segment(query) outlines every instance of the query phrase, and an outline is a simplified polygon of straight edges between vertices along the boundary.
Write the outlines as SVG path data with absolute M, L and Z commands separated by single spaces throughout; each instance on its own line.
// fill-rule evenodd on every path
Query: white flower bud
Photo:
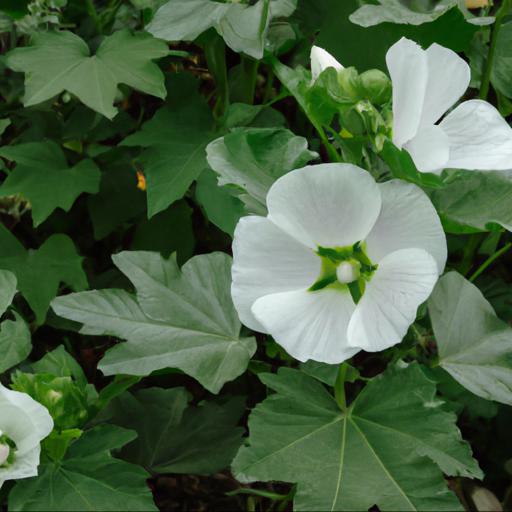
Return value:
M 336 273 L 338 281 L 343 284 L 347 284 L 352 282 L 358 279 L 360 275 L 360 263 L 356 261 L 342 261 L 336 270 Z

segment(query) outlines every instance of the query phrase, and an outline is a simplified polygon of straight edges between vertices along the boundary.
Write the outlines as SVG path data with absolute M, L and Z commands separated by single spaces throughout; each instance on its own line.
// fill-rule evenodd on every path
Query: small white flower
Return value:
M 267 195 L 268 217 L 251 216 L 242 218 L 236 227 L 233 246 L 232 293 L 235 306 L 243 323 L 254 330 L 271 334 L 292 356 L 302 361 L 310 359 L 333 364 L 347 359 L 360 350 L 379 351 L 400 342 L 416 315 L 417 307 L 428 298 L 446 262 L 446 239 L 437 214 L 425 193 L 415 185 L 396 180 L 377 184 L 368 172 L 349 164 L 321 164 L 292 171 L 275 182 Z
M 463 102 L 436 124 L 441 118 L 460 98 L 469 86 L 470 78 L 470 69 L 467 63 L 454 52 L 437 44 L 432 44 L 426 51 L 409 39 L 402 38 L 389 49 L 386 60 L 393 86 L 393 141 L 396 146 L 408 150 L 419 171 L 437 173 L 446 168 L 453 168 L 473 170 L 504 170 L 512 168 L 512 129 L 492 105 L 482 100 L 471 100 Z
M 21 479 L 36 476 L 40 457 L 40 442 L 51 433 L 53 426 L 53 421 L 47 409 L 39 403 L 32 399 L 29 395 L 8 389 L 0 384 L 0 488 L 6 480 Z
M 329 53 L 325 50 L 317 46 L 313 46 L 311 50 L 310 57 L 311 65 L 312 81 L 314 82 L 323 71 L 329 67 L 333 67 L 337 70 L 341 70 L 345 68 Z

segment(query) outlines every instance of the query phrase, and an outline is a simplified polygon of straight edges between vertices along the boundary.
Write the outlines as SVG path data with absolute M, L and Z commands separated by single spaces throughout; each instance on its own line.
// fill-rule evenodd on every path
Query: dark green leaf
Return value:
M 65 235 L 59 234 L 52 235 L 36 250 L 26 250 L 16 238 L 4 227 L 0 225 L 0 268 L 9 270 L 16 276 L 18 283 L 18 289 L 23 295 L 34 312 L 38 323 L 44 322 L 50 302 L 57 294 L 60 282 L 65 283 L 74 290 L 78 291 L 87 288 L 87 279 L 82 267 L 82 259 L 77 253 L 74 245 L 70 238 Z
M 236 425 L 244 410 L 243 400 L 236 398 L 226 401 L 212 401 L 201 404 L 197 407 L 187 406 L 188 394 L 184 388 L 161 389 L 156 387 L 139 391 L 133 395 L 125 394 L 114 401 L 109 408 L 110 422 L 138 431 L 138 438 L 123 449 L 122 457 L 131 462 L 139 464 L 156 473 L 178 473 L 211 474 L 228 467 L 241 444 L 244 430 Z
M 249 445 L 240 450 L 233 464 L 234 473 L 241 482 L 279 480 L 298 483 L 293 510 L 367 510 L 376 505 L 381 511 L 408 510 L 463 510 L 455 496 L 448 490 L 441 472 L 452 475 L 482 476 L 455 424 L 455 414 L 444 412 L 435 398 L 435 384 L 427 379 L 418 365 L 412 365 L 407 368 L 394 368 L 369 383 L 357 397 L 346 413 L 342 413 L 334 399 L 317 380 L 300 371 L 282 368 L 277 375 L 263 374 L 261 379 L 276 392 L 253 410 L 249 420 Z
M 364 28 L 353 23 L 349 20 L 349 16 L 361 6 L 357 0 L 329 0 L 329 6 L 316 44 L 324 48 L 336 57 L 345 67 L 354 66 L 361 72 L 368 69 L 375 68 L 386 70 L 385 55 L 389 48 L 402 37 L 406 37 L 415 41 L 426 47 L 435 42 L 456 51 L 462 51 L 466 49 L 478 27 L 473 24 L 467 22 L 462 12 L 456 7 L 451 8 L 434 21 L 417 26 L 392 23 L 382 23 L 373 27 Z
M 9 496 L 9 509 L 14 512 L 37 511 L 133 511 L 157 511 L 150 491 L 146 484 L 146 480 L 149 476 L 144 469 L 112 457 L 110 451 L 126 444 L 135 438 L 135 433 L 112 425 L 105 425 L 88 431 L 72 444 L 64 460 L 59 463 L 46 462 L 39 467 L 39 477 L 20 480 Z
M 86 192 L 92 194 L 98 193 L 100 179 L 100 171 L 92 160 L 82 160 L 76 166 L 69 168 L 62 150 L 53 141 L 42 142 L 28 143 L 0 148 L 0 156 L 17 163 L 15 169 L 9 173 L 6 179 L 0 187 L 0 197 L 19 195 L 30 202 L 33 221 L 36 227 L 49 217 L 52 212 L 58 207 L 68 212 L 80 194 Z
M 183 96 L 173 97 L 173 102 L 159 110 L 151 120 L 144 124 L 141 130 L 125 139 L 122 144 L 126 146 L 140 146 L 144 148 L 141 159 L 146 177 L 148 201 L 148 218 L 166 208 L 176 200 L 182 198 L 191 184 L 207 166 L 205 148 L 212 138 L 213 119 L 209 107 L 204 99 L 197 91 L 197 84 L 191 75 L 178 75 L 173 78 L 170 87 L 180 90 Z
M 166 96 L 163 73 L 152 60 L 166 56 L 169 51 L 166 44 L 145 33 L 131 34 L 127 29 L 118 31 L 104 39 L 95 55 L 91 56 L 87 43 L 76 35 L 69 31 L 53 32 L 36 32 L 32 37 L 32 46 L 15 49 L 9 53 L 7 63 L 12 69 L 26 73 L 24 105 L 29 107 L 52 98 L 62 92 L 67 91 L 77 96 L 84 104 L 109 118 L 113 118 L 118 111 L 113 105 L 118 85 L 123 83 L 143 92 L 162 98 Z

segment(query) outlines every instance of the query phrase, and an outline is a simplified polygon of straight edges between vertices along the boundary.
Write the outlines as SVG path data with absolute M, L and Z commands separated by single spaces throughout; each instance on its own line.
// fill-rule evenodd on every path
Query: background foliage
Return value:
M 252 1 L 176 0 L 1 0 L 0 159 L 0 341 L 2 382 L 32 395 L 49 409 L 57 427 L 44 444 L 39 477 L 5 484 L 0 491 L 0 507 L 11 510 L 298 510 L 380 509 L 385 510 L 494 510 L 511 507 L 512 471 L 512 330 L 511 173 L 448 171 L 441 177 L 418 173 L 410 157 L 384 140 L 385 128 L 377 123 L 364 84 L 364 71 L 385 70 L 385 51 L 403 35 L 427 46 L 435 41 L 462 54 L 471 64 L 472 82 L 466 97 L 488 98 L 505 117 L 512 114 L 512 19 L 509 0 L 469 10 L 462 0 L 262 0 Z M 449 270 L 401 344 L 380 354 L 358 354 L 345 369 L 346 397 L 333 396 L 338 367 L 312 362 L 298 365 L 271 338 L 251 332 L 241 325 L 230 298 L 231 240 L 238 218 L 249 213 L 265 214 L 265 195 L 276 178 L 309 162 L 340 160 L 367 167 L 379 181 L 396 177 L 421 185 L 432 199 L 448 235 Z M 363 86 L 340 98 L 330 69 L 310 88 L 309 52 L 313 42 L 327 50 L 360 78 Z M 382 150 L 378 156 L 368 150 L 368 139 Z M 379 107 L 388 99 L 370 98 Z M 343 127 L 354 136 L 341 137 Z

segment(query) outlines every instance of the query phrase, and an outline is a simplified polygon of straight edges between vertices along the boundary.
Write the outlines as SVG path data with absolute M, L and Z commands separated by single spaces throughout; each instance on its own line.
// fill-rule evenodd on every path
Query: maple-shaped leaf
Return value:
M 36 227 L 44 221 L 57 207 L 68 211 L 81 193 L 85 192 L 93 194 L 98 192 L 100 180 L 100 171 L 92 160 L 87 159 L 79 162 L 76 166 L 69 169 L 64 153 L 55 142 L 47 141 L 45 142 L 33 142 L 0 148 L 0 156 L 12 161 L 17 164 L 0 187 L 0 197 L 15 195 L 20 195 L 31 204 L 33 222 Z
M 125 146 L 139 146 L 145 148 L 141 156 L 141 160 L 146 178 L 148 206 L 148 217 L 151 217 L 182 197 L 192 183 L 207 166 L 205 146 L 214 138 L 213 127 L 213 117 L 205 99 L 197 92 L 198 82 L 190 75 L 174 75 L 169 85 L 174 94 L 166 106 L 157 111 L 153 118 L 144 124 L 141 130 L 129 136 L 121 144 Z
M 79 291 L 85 289 L 88 285 L 86 276 L 82 268 L 82 258 L 77 254 L 76 249 L 72 241 L 68 236 L 61 234 L 54 234 L 43 243 L 37 250 L 26 250 L 15 236 L 0 224 L 0 269 L 10 270 L 17 278 L 17 289 L 21 292 L 36 315 L 37 324 L 44 322 L 50 301 L 56 296 L 60 282 L 66 283 L 72 290 Z
M 25 87 L 24 106 L 31 106 L 50 99 L 64 91 L 74 94 L 87 106 L 111 119 L 116 115 L 117 110 L 113 105 L 119 83 L 163 99 L 166 95 L 163 72 L 151 61 L 165 56 L 169 53 L 166 43 L 146 33 L 133 34 L 126 30 L 121 30 L 105 38 L 93 56 L 86 42 L 78 36 L 69 31 L 53 32 L 37 32 L 31 37 L 31 46 L 13 49 L 7 56 L 7 65 L 14 70 L 25 73 Z

